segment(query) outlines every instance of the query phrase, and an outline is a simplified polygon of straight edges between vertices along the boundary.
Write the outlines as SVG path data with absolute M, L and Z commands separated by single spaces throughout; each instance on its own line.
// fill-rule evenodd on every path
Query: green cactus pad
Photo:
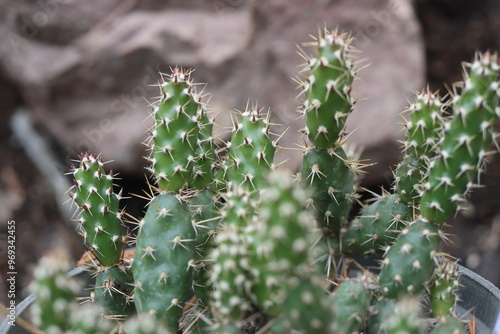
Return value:
M 256 280 L 256 275 L 252 268 L 250 259 L 251 251 L 250 245 L 251 239 L 255 233 L 251 226 L 257 214 L 258 204 L 253 193 L 240 186 L 234 185 L 225 196 L 226 204 L 222 212 L 222 227 L 216 238 L 218 246 L 210 255 L 214 260 L 210 281 L 214 287 L 213 295 L 214 299 L 213 304 L 219 317 L 226 323 L 234 323 L 242 319 L 252 309 L 253 287 Z
M 424 333 L 425 327 L 425 322 L 422 317 L 421 311 L 421 307 L 418 300 L 414 298 L 405 297 L 395 303 L 394 308 L 386 320 L 385 329 L 383 333 L 392 334 L 399 334 L 403 333 L 408 334 L 420 334 Z
M 83 233 L 86 244 L 102 265 L 108 267 L 116 265 L 119 261 L 121 256 L 123 244 L 123 240 L 121 232 L 122 219 L 122 213 L 119 208 L 119 201 L 122 195 L 116 194 L 113 190 L 113 173 L 106 174 L 103 167 L 104 163 L 100 157 L 94 154 L 85 153 L 80 156 L 80 164 L 78 168 L 74 168 L 72 173 L 74 177 L 74 187 L 70 189 L 70 196 L 79 208 L 81 214 L 79 220 L 83 229 Z M 75 193 L 71 192 L 74 188 Z
M 269 120 L 270 114 L 262 115 L 262 110 L 255 106 L 251 107 L 247 107 L 241 114 L 240 120 L 235 124 L 228 150 L 228 159 L 230 162 L 227 172 L 227 180 L 235 185 L 242 186 L 249 190 L 261 189 L 265 184 L 265 177 L 272 168 L 276 144 L 269 136 Z
M 460 283 L 460 274 L 456 263 L 446 259 L 437 266 L 429 288 L 429 296 L 433 313 L 435 317 L 446 316 L 453 316 L 456 303 L 458 299 L 458 290 Z
M 468 333 L 464 324 L 459 320 L 453 317 L 449 316 L 445 317 L 443 317 L 439 318 L 439 321 L 435 328 L 429 333 L 431 334 L 464 334 Z
M 303 55 L 308 61 L 307 67 L 310 71 L 310 76 L 303 85 L 306 93 L 306 99 L 303 106 L 303 111 L 306 122 L 306 132 L 311 142 L 318 148 L 329 148 L 334 146 L 344 130 L 346 118 L 352 110 L 353 102 L 351 90 L 355 73 L 350 52 L 352 48 L 352 40 L 348 35 L 334 31 L 329 31 L 325 29 L 324 34 L 320 34 L 316 39 L 317 57 L 313 58 Z
M 414 206 L 419 203 L 420 189 L 425 182 L 427 174 L 426 169 L 421 160 L 413 155 L 406 155 L 396 168 L 395 177 L 394 189 L 402 203 L 408 203 Z
M 190 201 L 190 206 L 193 216 L 193 220 L 196 231 L 196 267 L 193 274 L 193 288 L 196 295 L 203 305 L 208 306 L 210 299 L 211 285 L 209 282 L 209 272 L 211 271 L 213 260 L 210 255 L 211 251 L 216 247 L 215 239 L 217 233 L 220 229 L 220 212 L 222 204 L 215 193 L 209 189 L 204 189 L 196 194 Z
M 204 107 L 200 102 L 201 98 L 196 92 L 190 77 L 190 72 L 175 67 L 171 74 L 167 76 L 166 80 L 160 83 L 162 97 L 153 112 L 155 124 L 151 129 L 151 145 L 152 156 L 150 160 L 152 164 L 151 169 L 154 174 L 160 191 L 177 191 L 184 187 L 191 176 L 196 155 L 196 148 L 198 143 L 199 117 Z
M 406 226 L 405 223 L 410 221 L 412 217 L 412 209 L 406 204 L 400 202 L 399 197 L 395 194 L 384 193 L 381 197 L 366 207 L 358 218 L 352 222 L 347 231 L 342 237 L 344 251 L 358 253 L 362 254 L 379 252 L 386 246 L 392 244 L 398 235 L 402 228 Z
M 431 159 L 435 154 L 437 146 L 442 136 L 444 120 L 443 115 L 443 109 L 446 105 L 438 94 L 432 92 L 428 89 L 416 94 L 415 102 L 409 106 L 408 110 L 410 118 L 405 125 L 407 129 L 407 138 L 404 143 L 406 153 L 420 159 Z
M 315 279 L 302 279 L 294 276 L 285 282 L 287 291 L 286 293 L 287 297 L 284 303 L 282 312 L 275 325 L 271 330 L 274 333 L 291 333 L 314 334 L 321 334 L 330 333 L 333 310 L 329 296 L 327 294 Z
M 300 175 L 301 185 L 306 189 L 311 189 L 312 196 L 307 200 L 309 208 L 314 212 L 318 224 L 325 233 L 335 233 L 339 231 L 342 226 L 346 225 L 349 212 L 356 197 L 356 174 L 347 158 L 342 146 L 334 149 L 311 149 L 305 153 L 300 171 Z
M 371 298 L 371 292 L 366 287 L 362 280 L 353 279 L 349 279 L 340 283 L 335 291 L 332 302 L 334 309 L 332 327 L 332 332 L 338 334 L 351 334 L 359 331 L 366 318 Z
M 132 267 L 135 282 L 134 299 L 137 310 L 142 313 L 154 314 L 158 319 L 162 320 L 171 331 L 176 332 L 178 328 L 183 306 L 192 286 L 192 268 L 195 255 L 195 242 L 196 238 L 195 231 L 192 225 L 192 217 L 188 205 L 177 195 L 170 193 L 161 193 L 151 201 L 137 235 L 136 250 Z
M 108 269 L 104 269 L 98 272 L 96 277 L 95 288 L 93 292 L 95 302 L 102 306 L 106 315 L 113 316 L 120 316 L 125 317 L 135 312 L 135 308 L 133 302 L 133 283 L 134 283 L 131 271 L 122 267 L 113 267 Z
M 440 238 L 437 226 L 422 220 L 418 220 L 411 223 L 407 228 L 403 229 L 397 239 L 390 247 L 384 255 L 381 270 L 379 277 L 379 283 L 383 294 L 390 298 L 396 298 L 407 295 L 416 295 L 420 293 L 423 288 L 425 283 L 431 278 L 435 268 L 436 254 L 439 249 Z
M 34 272 L 34 279 L 30 286 L 35 296 L 35 301 L 32 308 L 32 315 L 34 324 L 43 331 L 49 333 L 64 333 L 72 327 L 69 320 L 74 308 L 76 308 L 76 297 L 80 290 L 79 284 L 74 279 L 68 279 L 67 274 L 70 268 L 69 264 L 66 258 L 57 254 L 57 256 L 48 256 L 41 259 Z
M 257 220 L 254 224 L 256 231 L 251 245 L 254 253 L 252 261 L 253 266 L 259 277 L 254 289 L 256 300 L 261 309 L 272 317 L 280 312 L 285 297 L 285 290 L 282 283 L 287 277 L 302 275 L 301 271 L 308 258 L 309 250 L 313 243 L 311 230 L 312 224 L 312 219 L 303 209 L 307 196 L 304 190 L 293 185 L 291 176 L 285 173 L 270 173 L 268 180 L 268 188 L 263 192 Z
M 447 218 L 455 213 L 458 207 L 463 201 L 464 194 L 468 191 L 482 168 L 482 161 L 488 148 L 494 140 L 493 126 L 500 112 L 498 106 L 500 92 L 498 80 L 498 72 L 499 68 L 497 56 L 489 53 L 477 55 L 473 63 L 469 64 L 470 72 L 464 74 L 464 82 L 460 94 L 455 94 L 453 101 L 453 119 L 445 126 L 444 136 L 438 156 L 431 167 L 430 174 L 421 201 L 421 215 L 435 224 L 442 224 Z

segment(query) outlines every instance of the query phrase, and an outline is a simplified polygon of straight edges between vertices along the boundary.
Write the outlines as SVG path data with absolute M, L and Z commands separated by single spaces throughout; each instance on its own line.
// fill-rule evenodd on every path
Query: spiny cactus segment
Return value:
M 106 316 L 125 317 L 135 312 L 135 307 L 133 303 L 133 285 L 134 283 L 131 271 L 128 268 L 122 267 L 114 267 L 98 271 L 96 275 L 95 288 L 92 293 L 93 301 L 102 307 Z
M 356 193 L 356 174 L 352 166 L 354 163 L 349 161 L 342 147 L 326 149 L 310 149 L 303 157 L 303 162 L 299 173 L 302 186 L 307 189 L 312 189 L 311 195 L 307 200 L 307 204 L 312 211 L 315 212 L 316 221 L 324 233 L 328 235 L 338 233 L 342 227 L 348 223 L 348 215 L 353 204 L 357 198 Z
M 150 140 L 154 142 L 151 147 L 150 168 L 161 191 L 177 191 L 183 188 L 188 182 L 194 167 L 198 174 L 205 171 L 195 165 L 196 155 L 201 153 L 196 151 L 199 129 L 207 126 L 203 115 L 206 111 L 201 101 L 201 96 L 197 92 L 190 76 L 191 72 L 176 67 L 160 84 L 161 97 L 153 111 L 153 116 L 155 123 L 150 130 Z
M 34 274 L 34 280 L 30 287 L 36 298 L 32 309 L 34 324 L 47 333 L 66 333 L 71 327 L 69 319 L 76 305 L 75 301 L 81 287 L 75 280 L 69 280 L 66 275 L 70 268 L 69 261 L 63 256 L 56 254 L 52 256 L 47 256 L 42 258 L 36 268 Z
M 460 285 L 460 275 L 456 263 L 446 259 L 437 266 L 429 288 L 429 296 L 431 304 L 431 309 L 435 317 L 452 316 L 454 315 L 453 311 L 458 300 L 458 289 Z
M 453 118 L 445 125 L 443 137 L 438 155 L 431 165 L 429 178 L 422 196 L 421 212 L 423 217 L 436 224 L 443 224 L 446 219 L 455 213 L 457 209 L 464 201 L 464 194 L 472 188 L 474 181 L 483 168 L 483 160 L 491 143 L 495 140 L 496 135 L 493 131 L 493 126 L 500 113 L 498 105 L 500 93 L 498 78 L 499 66 L 497 56 L 490 53 L 477 54 L 473 62 L 467 65 L 469 71 L 464 73 L 464 80 L 460 92 L 455 92 L 453 98 Z
M 343 248 L 346 251 L 361 254 L 367 254 L 380 252 L 387 246 L 393 243 L 396 238 L 407 222 L 411 221 L 412 217 L 412 209 L 406 204 L 399 201 L 399 197 L 395 194 L 391 194 L 384 192 L 384 194 L 369 205 L 365 207 L 360 216 L 354 220 L 342 236 Z
M 177 195 L 170 193 L 161 193 L 150 202 L 142 225 L 139 229 L 137 237 L 136 248 L 132 269 L 134 276 L 134 300 L 137 310 L 142 313 L 148 313 L 162 319 L 169 330 L 176 332 L 178 328 L 184 304 L 190 292 L 195 253 L 195 242 L 196 238 L 195 231 L 192 225 L 192 217 L 188 205 Z
M 357 331 L 365 321 L 370 303 L 371 299 L 371 292 L 366 286 L 362 279 L 348 279 L 340 284 L 334 293 L 332 302 L 334 309 L 332 327 L 332 333 L 345 334 L 349 334 Z
M 422 220 L 418 220 L 411 223 L 407 228 L 403 229 L 397 239 L 387 250 L 383 261 L 379 278 L 379 283 L 383 294 L 390 298 L 396 298 L 407 295 L 418 295 L 424 287 L 424 283 L 430 279 L 434 271 L 437 254 L 439 249 L 440 237 L 438 229 L 435 224 L 428 223 Z
M 114 176 L 112 172 L 106 174 L 104 170 L 104 164 L 100 156 L 89 153 L 85 153 L 80 156 L 79 163 L 79 167 L 73 169 L 72 173 L 74 177 L 74 186 L 70 190 L 69 195 L 78 207 L 80 216 L 78 220 L 82 225 L 84 239 L 89 248 L 103 266 L 110 267 L 118 264 L 121 257 L 123 243 L 123 239 L 121 231 L 123 214 L 119 207 L 119 201 L 121 198 L 121 192 L 116 194 L 113 189 L 113 184 Z
M 355 74 L 351 51 L 352 47 L 352 38 L 345 33 L 341 33 L 337 30 L 331 31 L 325 30 L 316 37 L 314 42 L 309 44 L 316 48 L 317 54 L 314 58 L 304 54 L 303 55 L 307 62 L 304 69 L 310 72 L 308 77 L 301 85 L 306 95 L 305 101 L 302 109 L 306 122 L 305 132 L 316 148 L 330 148 L 335 146 L 344 129 L 346 119 L 352 110 L 354 102 L 351 94 L 352 84 Z

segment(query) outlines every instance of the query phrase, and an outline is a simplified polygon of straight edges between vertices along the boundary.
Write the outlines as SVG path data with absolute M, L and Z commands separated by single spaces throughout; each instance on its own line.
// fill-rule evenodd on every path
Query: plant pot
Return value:
M 476 318 L 476 334 L 500 334 L 500 289 L 488 281 L 472 271 L 462 266 L 458 266 L 461 273 L 461 285 L 459 292 L 461 299 L 457 306 L 457 314 L 460 316 Z M 5 318 L 0 326 L 0 334 L 28 334 L 31 333 L 18 324 L 14 327 L 8 325 L 9 318 Z M 29 308 L 35 297 L 31 295 L 17 305 L 16 312 L 17 317 L 29 320 Z M 91 282 L 88 273 L 89 266 L 81 266 L 74 269 L 68 273 L 68 277 L 76 277 Z

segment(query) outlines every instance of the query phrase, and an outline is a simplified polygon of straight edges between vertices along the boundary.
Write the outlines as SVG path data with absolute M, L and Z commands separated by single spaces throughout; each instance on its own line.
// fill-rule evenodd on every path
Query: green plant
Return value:
M 304 148 L 303 163 L 295 177 L 274 167 L 273 158 L 278 144 L 271 131 L 270 115 L 256 106 L 247 106 L 234 123 L 231 139 L 223 148 L 216 148 L 206 107 L 191 78 L 191 72 L 176 68 L 160 82 L 161 97 L 150 116 L 155 120 L 147 143 L 151 151 L 151 196 L 144 218 L 137 220 L 136 249 L 132 265 L 123 259 L 122 214 L 118 207 L 120 196 L 113 192 L 113 174 L 106 175 L 100 157 L 89 153 L 82 154 L 78 167 L 74 169 L 75 187 L 70 194 L 79 209 L 84 239 L 96 259 L 96 284 L 91 300 L 102 306 L 103 322 L 111 322 L 122 331 L 138 332 L 136 312 L 149 324 L 140 330 L 146 333 L 164 325 L 164 331 L 231 333 L 250 332 L 260 329 L 275 333 L 351 333 L 363 330 L 367 333 L 421 333 L 425 328 L 420 302 L 422 294 L 428 295 L 436 325 L 433 333 L 465 332 L 465 327 L 455 313 L 459 277 L 452 261 L 440 251 L 439 244 L 447 237 L 440 231 L 444 221 L 458 210 L 482 169 L 487 150 L 496 137 L 492 127 L 500 112 L 497 56 L 489 53 L 477 54 L 464 73 L 464 80 L 445 98 L 424 89 L 408 109 L 407 137 L 403 144 L 404 159 L 396 168 L 393 188 L 365 202 L 360 213 L 352 212 L 360 198 L 357 175 L 362 167 L 357 157 L 346 149 L 345 120 L 354 108 L 351 87 L 356 75 L 355 61 L 352 57 L 352 40 L 347 34 L 326 30 L 311 43 L 318 53 L 314 56 L 305 55 L 307 76 L 299 81 L 305 98 L 300 109 L 304 117 L 309 145 Z M 39 298 L 38 314 L 47 308 L 44 290 L 50 289 L 50 296 L 64 295 L 64 303 L 70 303 L 73 295 L 37 274 L 34 286 Z M 373 256 L 381 261 L 380 271 L 364 268 L 358 276 L 348 276 L 356 254 Z M 66 318 L 54 320 L 54 326 L 63 331 L 71 327 Z M 57 312 L 49 310 L 42 320 Z M 45 321 L 36 321 L 46 330 Z

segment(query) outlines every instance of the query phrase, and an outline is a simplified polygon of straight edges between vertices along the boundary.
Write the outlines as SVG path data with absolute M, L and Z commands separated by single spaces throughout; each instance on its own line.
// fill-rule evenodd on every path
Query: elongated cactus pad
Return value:
M 468 65 L 470 71 L 464 74 L 464 82 L 461 92 L 453 97 L 453 119 L 446 125 L 439 155 L 431 167 L 429 178 L 422 196 L 421 205 L 421 215 L 435 224 L 442 224 L 450 216 L 456 212 L 457 208 L 463 201 L 464 194 L 471 188 L 473 182 L 482 168 L 482 161 L 488 148 L 496 136 L 493 132 L 493 124 L 500 113 L 498 105 L 500 92 L 498 78 L 499 65 L 496 55 L 486 53 L 477 55 L 473 63 Z
M 201 96 L 196 91 L 190 77 L 190 72 L 175 67 L 171 74 L 167 76 L 165 81 L 160 83 L 162 97 L 154 109 L 153 114 L 155 125 L 150 129 L 151 137 L 151 169 L 156 179 L 160 191 L 177 191 L 184 187 L 192 174 L 197 153 L 197 148 L 200 116 L 204 111 L 204 107 L 201 101 Z
M 80 156 L 80 163 L 79 167 L 73 169 L 74 183 L 73 191 L 69 193 L 73 200 L 79 207 L 81 215 L 79 220 L 84 230 L 83 233 L 85 241 L 92 252 L 98 259 L 102 265 L 108 267 L 118 264 L 122 252 L 123 240 L 121 232 L 122 220 L 122 213 L 119 208 L 119 201 L 122 194 L 116 194 L 113 190 L 113 173 L 106 174 L 103 167 L 104 163 L 100 157 L 94 154 L 85 153 Z
M 150 203 L 137 237 L 136 250 L 132 267 L 135 282 L 134 299 L 137 310 L 142 313 L 150 313 L 161 319 L 172 332 L 176 332 L 178 328 L 183 306 L 192 286 L 192 268 L 195 255 L 195 231 L 192 225 L 192 217 L 188 205 L 177 195 L 170 193 L 161 193 Z
M 251 107 L 247 107 L 241 114 L 241 118 L 234 126 L 228 153 L 229 166 L 227 172 L 227 180 L 235 185 L 242 186 L 249 190 L 259 189 L 265 186 L 266 175 L 272 169 L 275 150 L 277 144 L 270 138 L 269 129 L 269 120 L 270 114 L 262 115 L 262 110 L 255 106 Z
M 222 228 L 216 239 L 218 246 L 211 254 L 214 260 L 210 281 L 215 289 L 213 296 L 213 304 L 219 317 L 224 325 L 234 324 L 241 320 L 252 307 L 253 294 L 252 290 L 256 280 L 256 274 L 253 270 L 250 259 L 251 251 L 250 244 L 252 237 L 255 233 L 250 224 L 254 221 L 257 214 L 258 204 L 251 193 L 242 186 L 233 186 L 231 191 L 226 194 L 226 205 L 222 212 Z
M 432 311 L 435 317 L 446 316 L 454 316 L 454 311 L 458 297 L 458 290 L 460 283 L 460 276 L 457 265 L 455 262 L 446 259 L 437 266 L 429 288 L 429 295 Z
M 379 283 L 383 293 L 390 298 L 396 298 L 407 295 L 416 295 L 423 289 L 424 283 L 431 279 L 435 267 L 436 255 L 439 249 L 440 236 L 436 225 L 421 220 L 417 220 L 410 224 L 407 228 L 403 229 L 397 239 L 390 247 L 384 256 L 379 277 Z
M 309 214 L 304 210 L 306 195 L 305 191 L 292 184 L 292 179 L 286 173 L 271 173 L 268 179 L 268 187 L 263 191 L 258 217 L 254 224 L 256 230 L 251 247 L 253 252 L 252 265 L 259 276 L 254 288 L 255 298 L 261 309 L 271 316 L 276 316 L 280 312 L 285 296 L 285 288 L 282 283 L 287 278 L 293 276 L 303 276 L 304 266 L 307 262 L 310 249 L 313 243 L 312 220 Z
M 300 178 L 302 187 L 306 189 L 310 189 L 311 196 L 306 202 L 315 215 L 319 227 L 326 233 L 335 233 L 339 231 L 341 227 L 347 224 L 347 217 L 354 201 L 356 198 L 356 174 L 342 147 L 338 147 L 334 149 L 311 149 L 305 153 L 300 171 Z
M 336 30 L 330 31 L 325 29 L 323 34 L 319 35 L 312 44 L 317 48 L 317 57 L 304 56 L 307 60 L 306 68 L 311 72 L 308 79 L 302 83 L 306 96 L 303 108 L 303 112 L 306 122 L 306 132 L 311 142 L 318 148 L 329 148 L 334 146 L 344 130 L 345 121 L 351 111 L 354 103 L 351 93 L 352 84 L 355 73 L 350 51 L 352 39 L 346 34 L 340 33 Z

